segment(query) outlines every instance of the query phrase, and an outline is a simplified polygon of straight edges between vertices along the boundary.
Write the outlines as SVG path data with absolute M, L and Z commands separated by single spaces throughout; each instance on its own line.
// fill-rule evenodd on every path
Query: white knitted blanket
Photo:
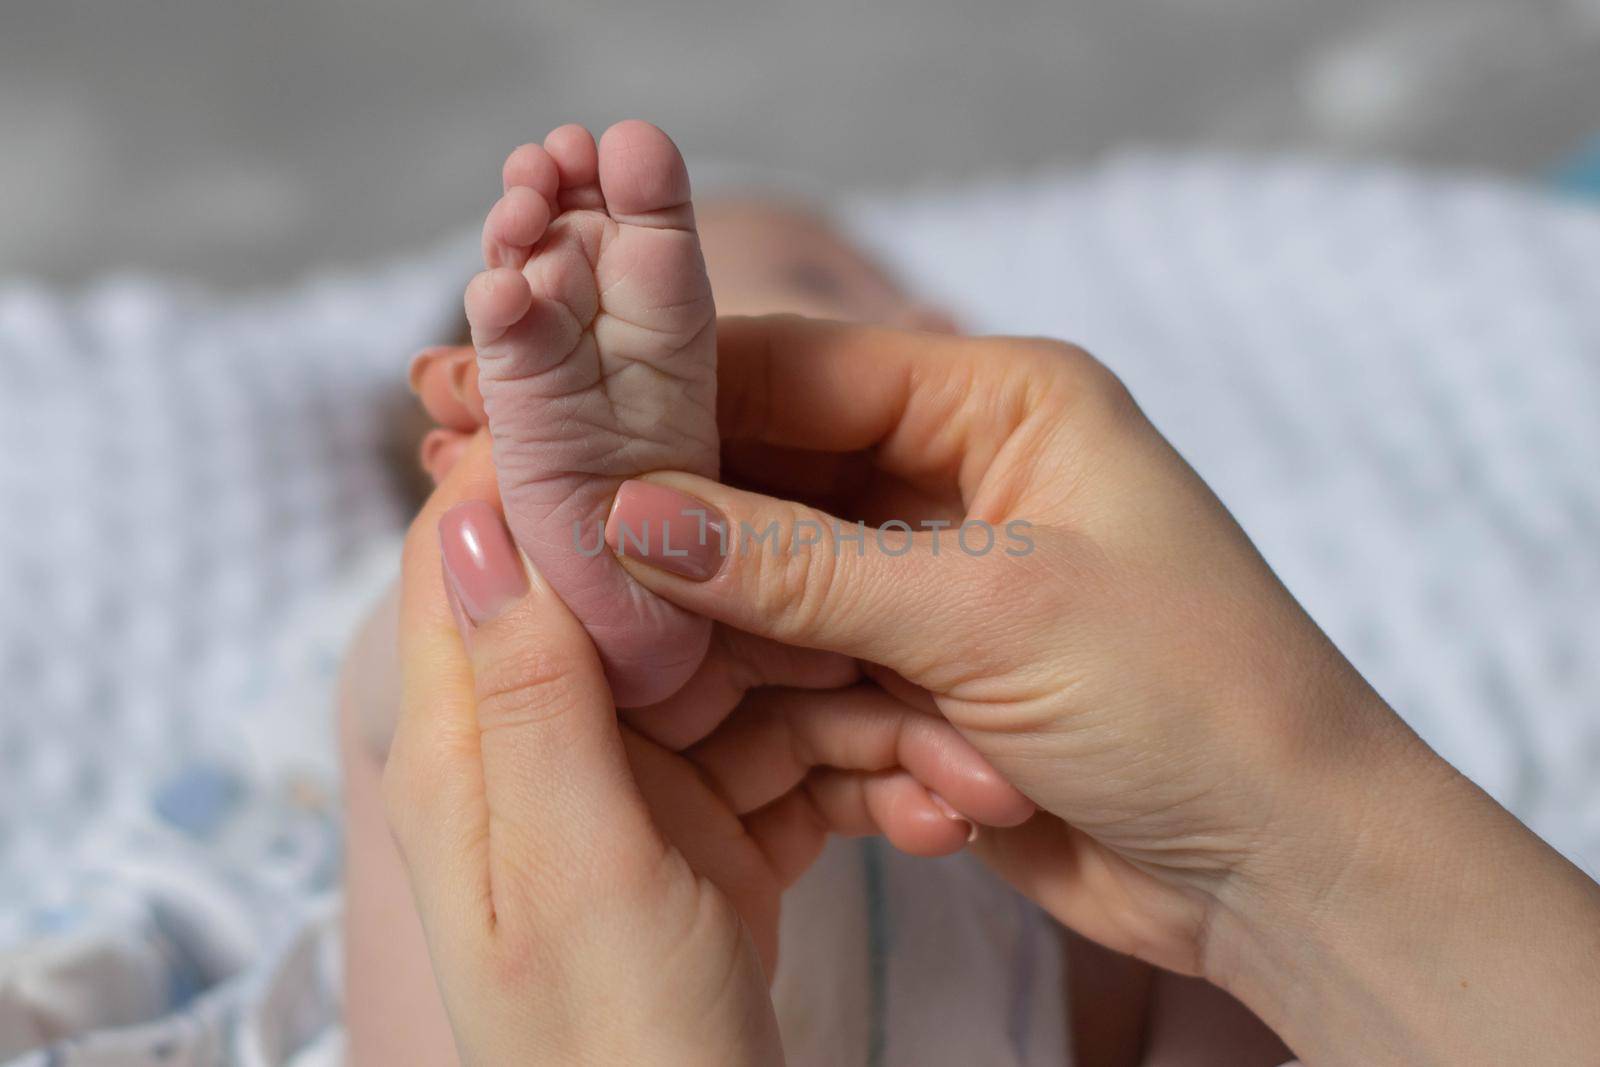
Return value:
M 310 1066 L 338 1062 L 337 879 L 339 851 L 329 685 L 345 633 L 389 568 L 404 513 L 383 455 L 406 357 L 445 329 L 471 261 L 465 244 L 359 277 L 327 276 L 274 295 L 229 300 L 146 281 L 113 281 L 76 297 L 0 286 L 0 966 L 0 1063 L 39 1065 L 237 1064 Z M 1600 252 L 1600 211 L 1505 185 L 1305 162 L 1138 158 L 1099 170 L 845 204 L 844 215 L 909 280 L 983 330 L 1053 334 L 1085 343 L 1127 379 L 1153 418 L 1219 491 L 1296 594 L 1382 692 L 1434 745 L 1591 873 L 1600 870 Z M 961 860 L 928 864 L 854 846 L 832 851 L 786 925 L 806 924 L 777 984 L 796 1061 L 899 1064 L 1059 1062 L 1058 965 L 1039 918 Z

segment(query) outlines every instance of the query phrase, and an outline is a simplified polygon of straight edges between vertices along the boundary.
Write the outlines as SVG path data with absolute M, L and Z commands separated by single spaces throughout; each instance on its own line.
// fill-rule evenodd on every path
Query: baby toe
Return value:
M 533 295 L 526 278 L 518 270 L 502 267 L 487 270 L 476 275 L 467 287 L 464 303 L 474 345 L 481 348 L 497 341 L 526 314 L 533 302 Z
M 597 174 L 609 211 L 613 217 L 630 222 L 691 227 L 693 214 L 689 213 L 690 185 L 686 164 L 677 146 L 663 131 L 648 122 L 629 120 L 615 124 L 605 132 L 598 147 Z
M 541 144 L 530 143 L 518 147 L 507 157 L 502 170 L 503 191 L 508 192 L 513 188 L 524 187 L 533 189 L 549 202 L 554 203 L 560 182 L 559 170 L 555 162 Z
M 543 146 L 556 165 L 559 176 L 558 206 L 561 210 L 602 209 L 605 203 L 599 186 L 598 151 L 593 136 L 582 125 L 570 124 L 558 128 L 547 135 Z
M 489 212 L 483 228 L 482 242 L 485 265 L 490 268 L 507 267 L 518 269 L 526 262 L 533 246 L 544 235 L 551 218 L 548 201 L 532 187 L 519 186 L 509 189 Z

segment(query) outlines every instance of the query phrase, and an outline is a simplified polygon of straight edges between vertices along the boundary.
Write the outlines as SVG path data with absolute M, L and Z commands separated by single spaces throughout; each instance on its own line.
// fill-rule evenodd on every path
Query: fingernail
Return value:
M 519 554 L 497 509 L 485 501 L 469 501 L 450 508 L 440 519 L 439 532 L 444 573 L 465 615 L 477 626 L 497 617 L 507 606 L 529 593 L 529 583 Z
M 632 480 L 620 486 L 605 528 L 606 544 L 620 557 L 638 559 L 660 569 L 698 582 L 714 576 L 722 565 L 727 539 L 727 522 L 721 513 L 699 500 L 656 483 Z
M 978 836 L 978 826 L 963 815 L 944 798 L 937 793 L 930 791 L 929 796 L 933 803 L 945 816 L 953 821 L 963 824 L 967 829 L 967 842 L 972 843 Z
M 447 346 L 432 346 L 423 350 L 413 357 L 409 365 L 407 375 L 408 386 L 414 394 L 419 392 L 421 381 L 428 365 L 450 350 Z

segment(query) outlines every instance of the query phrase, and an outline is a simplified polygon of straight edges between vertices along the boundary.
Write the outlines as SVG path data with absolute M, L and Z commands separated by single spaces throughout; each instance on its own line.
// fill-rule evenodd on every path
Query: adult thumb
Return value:
M 1006 603 L 1007 589 L 1027 581 L 1026 557 L 1034 546 L 1027 524 L 887 522 L 876 527 L 842 520 L 805 505 L 735 489 L 682 472 L 659 472 L 622 484 L 607 522 L 605 542 L 641 584 L 686 609 L 787 644 L 826 649 L 881 664 L 938 693 L 961 669 L 957 661 L 973 662 L 1001 636 L 992 625 L 995 605 Z

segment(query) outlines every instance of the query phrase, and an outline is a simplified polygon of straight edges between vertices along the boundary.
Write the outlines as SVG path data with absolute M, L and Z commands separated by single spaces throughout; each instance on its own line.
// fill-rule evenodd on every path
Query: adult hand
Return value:
M 639 582 L 682 606 L 774 641 L 861 658 L 904 700 L 929 702 L 1050 816 L 983 838 L 983 854 L 1015 884 L 1080 933 L 1168 968 L 1207 976 L 1235 992 L 1304 1055 L 1354 1062 L 1581 1047 L 1596 1026 L 1592 995 L 1600 975 L 1596 888 L 1436 757 L 1389 710 L 1288 595 L 1216 498 L 1151 426 L 1115 377 L 1083 352 L 1052 341 L 948 338 L 780 318 L 720 324 L 720 420 L 729 472 L 811 504 L 780 500 L 668 471 L 623 485 L 607 537 Z M 1551 990 L 1589 989 L 1582 1011 Z M 1497 942 L 1477 935 L 1497 922 L 1516 931 Z M 1493 854 L 1505 863 L 1478 864 L 1464 880 L 1461 864 Z M 1540 897 L 1537 921 L 1515 900 Z
M 1004 822 L 1025 818 L 1017 797 L 946 724 L 908 709 L 885 709 L 856 689 L 837 691 L 768 690 L 746 699 L 717 731 L 679 755 L 619 725 L 596 654 L 580 625 L 515 551 L 499 515 L 487 448 L 481 440 L 467 449 L 413 526 L 406 544 L 401 609 L 402 709 L 383 779 L 390 819 L 407 865 L 438 981 L 463 1060 L 470 1063 L 777 1062 L 781 1057 L 766 983 L 777 951 L 778 896 L 814 859 L 828 832 L 881 833 L 910 851 L 937 856 L 963 847 L 969 829 L 939 806 L 930 787 L 961 809 Z

